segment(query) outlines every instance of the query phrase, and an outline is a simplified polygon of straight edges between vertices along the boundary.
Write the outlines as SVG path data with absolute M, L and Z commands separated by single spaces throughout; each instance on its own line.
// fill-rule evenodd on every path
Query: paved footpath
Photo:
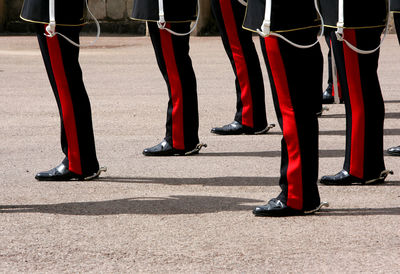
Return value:
M 282 218 L 255 218 L 251 212 L 253 208 L 278 194 L 281 130 L 276 127 L 268 135 L 223 137 L 211 135 L 210 128 L 233 121 L 235 106 L 234 77 L 219 37 L 192 37 L 191 54 L 197 76 L 200 119 L 199 138 L 209 146 L 198 155 L 187 157 L 149 158 L 142 156 L 142 150 L 161 141 L 165 131 L 167 96 L 165 84 L 157 67 L 149 37 L 102 37 L 93 48 L 81 50 L 81 60 L 86 86 L 91 98 L 98 158 L 109 169 L 99 180 L 87 182 L 38 182 L 33 178 L 36 172 L 51 168 L 62 160 L 59 138 L 59 121 L 56 105 L 45 72 L 35 37 L 3 37 L 0 43 L 0 273 L 86 272 L 99 273 L 131 272 L 212 273 L 216 272 L 253 273 L 354 273 L 360 272 L 400 273 L 400 158 L 385 156 L 387 168 L 395 172 L 384 185 L 339 187 L 320 186 L 321 200 L 330 202 L 331 207 L 313 216 Z M 400 144 L 400 48 L 394 35 L 389 35 L 382 48 L 379 73 L 386 104 L 385 148 Z M 345 135 L 344 105 L 331 105 L 320 119 L 320 175 L 334 174 L 343 166 Z M 269 123 L 277 123 L 273 108 L 268 79 L 263 65 Z M 83 42 L 88 43 L 91 38 L 83 37 Z

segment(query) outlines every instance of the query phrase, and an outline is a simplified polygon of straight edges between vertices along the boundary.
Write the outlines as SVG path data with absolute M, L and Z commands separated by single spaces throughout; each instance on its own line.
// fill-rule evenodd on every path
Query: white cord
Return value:
M 49 3 L 49 24 L 46 28 L 46 32 L 49 34 L 45 36 L 52 37 L 55 35 L 55 29 L 56 25 L 55 18 L 55 2 L 54 0 L 50 0 Z
M 101 30 L 100 25 L 98 21 L 90 10 L 88 4 L 88 0 L 85 0 L 86 5 L 88 12 L 93 19 L 94 19 L 97 29 L 97 34 L 95 39 L 88 45 L 81 45 L 73 41 L 64 35 L 60 33 L 55 31 L 56 24 L 55 17 L 55 0 L 49 0 L 49 16 L 50 22 L 48 26 L 46 28 L 46 32 L 44 35 L 50 38 L 56 36 L 54 35 L 58 35 L 62 37 L 74 46 L 83 48 L 84 47 L 89 47 L 95 43 L 98 39 L 100 36 Z
M 239 3 L 245 6 L 247 6 L 247 2 L 243 0 L 238 0 Z
M 166 23 L 165 19 L 164 14 L 163 0 L 159 0 L 159 21 L 157 21 L 157 25 L 159 29 L 164 30 L 166 30 L 172 34 L 176 35 L 177 36 L 184 36 L 188 35 L 194 31 L 197 26 L 199 20 L 200 14 L 200 0 L 197 1 L 198 11 L 197 17 L 195 22 L 193 26 L 189 32 L 185 33 L 178 33 L 166 27 Z
M 387 8 L 388 10 L 386 21 L 386 25 L 385 27 L 384 34 L 379 45 L 374 49 L 370 50 L 362 50 L 353 45 L 348 41 L 344 38 L 344 0 L 339 0 L 339 12 L 337 26 L 337 30 L 335 33 L 338 41 L 344 41 L 349 48 L 356 52 L 360 54 L 371 54 L 377 51 L 382 45 L 388 33 L 389 29 L 390 4 L 391 0 L 387 0 L 388 4 Z
M 278 33 L 272 32 L 270 30 L 272 6 L 272 0 L 266 0 L 265 15 L 263 23 L 261 27 L 261 30 L 257 28 L 257 33 L 263 37 L 274 36 L 278 37 L 295 47 L 304 49 L 313 47 L 314 46 L 319 43 L 320 39 L 322 39 L 324 32 L 324 21 L 321 13 L 318 6 L 318 0 L 314 0 L 315 7 L 319 16 L 320 16 L 321 22 L 321 27 L 320 34 L 317 40 L 317 41 L 312 44 L 306 45 L 301 45 L 293 42 L 288 39 L 282 35 Z

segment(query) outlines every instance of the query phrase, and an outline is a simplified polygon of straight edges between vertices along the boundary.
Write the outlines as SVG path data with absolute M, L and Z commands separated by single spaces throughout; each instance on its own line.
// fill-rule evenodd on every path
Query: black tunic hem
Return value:
M 43 24 L 45 25 L 49 24 L 49 22 L 45 22 L 32 20 L 22 17 L 22 15 L 20 15 L 20 18 L 25 21 L 31 23 Z M 89 22 L 84 22 L 80 24 L 67 24 L 57 23 L 56 21 L 56 27 L 57 25 L 60 26 L 65 26 L 74 27 L 86 25 Z
M 369 26 L 358 27 L 346 26 L 342 28 L 344 29 L 364 29 L 379 28 L 386 27 L 386 24 L 381 25 Z M 337 29 L 338 27 L 335 25 L 336 26 L 328 25 L 324 25 L 324 27 Z
M 272 33 L 281 33 L 297 31 L 302 30 L 314 28 L 320 28 L 320 25 L 311 25 L 313 26 L 308 26 L 296 28 L 284 30 L 276 30 L 270 32 Z M 257 33 L 257 30 L 252 30 L 254 29 L 247 28 L 244 26 L 242 26 L 243 29 L 256 33 Z M 261 26 L 260 27 L 261 29 Z
M 158 22 L 158 20 L 143 19 L 131 17 L 128 18 L 131 20 L 137 21 L 150 22 Z M 171 21 L 166 21 L 166 23 L 184 23 L 196 21 L 196 19 L 190 19 L 192 20 L 187 20 Z

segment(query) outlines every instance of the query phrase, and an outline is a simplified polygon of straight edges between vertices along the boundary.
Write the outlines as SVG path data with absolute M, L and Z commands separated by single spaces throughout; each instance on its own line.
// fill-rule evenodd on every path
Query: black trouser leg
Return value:
M 318 174 L 318 121 L 315 110 L 308 106 L 316 104 L 320 99 L 322 83 L 323 59 L 319 44 L 309 49 L 301 49 L 294 47 L 276 36 L 271 36 L 261 40 L 262 48 L 268 71 L 278 120 L 283 133 L 281 157 L 281 173 L 280 184 L 282 191 L 279 198 L 292 208 L 302 210 L 308 210 L 316 208 L 320 203 L 320 199 L 317 186 Z M 285 33 L 285 37 L 293 41 L 302 44 L 309 44 L 316 39 L 317 30 L 312 29 Z
M 394 12 L 393 15 L 395 27 L 397 36 L 399 43 L 400 45 L 400 13 L 396 12 Z
M 332 66 L 332 62 L 331 57 L 332 59 L 331 48 L 331 39 L 329 34 L 325 34 L 325 40 L 329 49 L 328 52 L 327 56 L 328 74 L 328 80 L 327 82 L 328 86 L 332 86 L 333 84 Z
M 353 176 L 367 180 L 379 177 L 381 171 L 385 170 L 383 155 L 383 138 L 384 112 L 384 105 L 377 72 L 379 56 L 379 50 L 372 54 L 359 54 L 352 50 L 343 42 L 338 42 L 333 29 L 331 35 L 335 59 L 339 73 L 339 77 L 346 109 L 346 151 L 344 165 L 344 170 L 348 171 Z M 361 49 L 368 50 L 374 49 L 379 45 L 382 28 L 375 28 L 373 29 L 363 29 L 357 30 L 349 29 L 345 29 L 344 34 L 345 39 L 355 46 Z
M 148 22 L 148 26 L 152 43 L 154 48 L 159 68 L 167 84 L 169 97 L 166 127 L 166 134 L 165 138 L 175 149 L 186 150 L 194 148 L 199 142 L 198 133 L 199 122 L 198 113 L 197 90 L 196 78 L 189 53 L 189 35 L 183 36 L 179 36 L 173 35 L 166 31 L 158 28 L 156 23 Z M 190 22 L 186 23 L 175 23 L 167 24 L 167 27 L 179 33 L 186 33 L 190 28 Z
M 235 81 L 237 100 L 235 120 L 244 125 L 259 130 L 263 129 L 268 125 L 266 116 L 265 101 L 265 93 L 261 68 L 258 56 L 252 38 L 252 33 L 243 29 L 242 25 L 244 18 L 246 8 L 236 0 L 211 0 L 212 10 L 218 25 L 225 50 L 229 58 L 236 77 Z
M 37 35 L 41 51 L 47 72 L 58 106 L 61 119 L 61 141 L 62 149 L 66 156 L 64 163 L 68 166 L 70 171 L 82 175 L 92 174 L 98 171 L 99 167 L 96 155 L 90 103 L 82 78 L 82 72 L 79 63 L 79 49 L 57 35 L 51 38 L 44 36 L 45 26 L 37 23 Z M 64 34 L 75 42 L 79 42 L 79 34 L 82 27 L 64 27 L 58 26 L 57 31 Z

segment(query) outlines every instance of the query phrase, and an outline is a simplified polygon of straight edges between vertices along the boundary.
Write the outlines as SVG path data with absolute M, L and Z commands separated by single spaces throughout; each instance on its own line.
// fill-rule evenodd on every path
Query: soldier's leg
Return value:
M 272 199 L 265 207 L 258 207 L 253 211 L 257 215 L 280 215 L 294 215 L 318 208 L 320 201 L 317 185 L 318 173 L 318 121 L 315 109 L 309 107 L 320 100 L 322 80 L 323 59 L 319 44 L 309 49 L 299 49 L 274 36 L 271 36 L 261 40 L 264 56 L 268 70 L 278 120 L 283 132 L 281 160 L 281 172 L 280 185 L 283 191 L 276 199 Z M 293 32 L 284 34 L 291 40 L 303 44 L 309 44 L 316 39 L 317 30 L 312 29 Z
M 198 115 L 197 88 L 196 79 L 189 53 L 189 35 L 183 36 L 177 36 L 170 33 L 165 30 L 160 30 L 156 23 L 148 22 L 148 26 L 158 65 L 167 85 L 169 97 L 167 115 L 165 140 L 159 144 L 151 148 L 146 149 L 142 152 L 148 156 L 170 155 L 183 154 L 194 149 L 199 142 L 198 133 L 199 120 Z M 184 33 L 190 29 L 190 22 L 184 23 L 167 24 L 168 27 L 177 32 Z
M 400 45 L 400 13 L 394 12 L 396 13 L 393 13 L 394 22 L 397 36 L 399 43 Z
M 325 104 L 331 104 L 334 102 L 333 91 L 333 83 L 332 66 L 332 62 L 331 60 L 332 56 L 331 51 L 331 47 L 330 36 L 325 34 L 325 40 L 328 47 L 329 48 L 327 56 L 327 61 L 328 75 L 328 79 L 327 83 L 328 85 L 324 92 L 323 93 L 323 97 L 322 102 Z
M 400 13 L 396 12 L 392 14 L 394 15 L 393 16 L 396 30 L 396 32 L 399 43 L 400 45 Z M 400 146 L 394 146 L 396 147 L 392 147 L 388 149 L 387 148 L 387 153 L 392 156 L 400 156 Z
M 379 54 L 379 50 L 371 54 L 359 54 L 354 51 L 343 42 L 337 41 L 332 30 L 332 40 L 335 58 L 339 74 L 346 110 L 346 150 L 343 170 L 333 176 L 325 176 L 321 178 L 321 183 L 339 185 L 344 184 L 378 182 L 383 182 L 384 178 L 380 175 L 385 169 L 383 154 L 383 139 L 384 105 L 377 73 Z M 358 30 L 346 29 L 344 33 L 345 39 L 355 46 L 361 49 L 371 49 L 375 48 L 379 45 L 380 41 L 381 28 L 363 29 Z
M 64 39 L 57 36 L 50 38 L 44 35 L 45 29 L 45 25 L 37 24 L 37 35 L 40 48 L 43 58 L 48 76 L 58 105 L 61 121 L 61 144 L 65 157 L 62 164 L 71 172 L 81 178 L 93 175 L 99 171 L 99 166 L 96 155 L 95 145 L 92 122 L 91 108 L 90 103 L 83 81 L 82 72 L 79 63 L 79 48 L 72 45 Z M 80 27 L 64 27 L 58 26 L 57 30 L 76 42 L 79 42 Z M 50 176 L 47 171 L 37 174 L 37 179 L 52 180 L 60 179 L 56 175 Z
M 243 129 L 235 127 L 231 128 L 228 127 L 216 128 L 211 131 L 217 134 L 239 134 L 246 133 L 250 134 L 264 130 L 268 126 L 265 107 L 265 93 L 262 75 L 259 59 L 252 38 L 252 33 L 242 28 L 246 7 L 241 4 L 236 0 L 211 0 L 212 8 L 221 36 L 225 50 L 229 58 L 236 77 L 235 81 L 237 101 L 236 108 L 236 112 L 234 120 L 241 125 L 246 126 Z

